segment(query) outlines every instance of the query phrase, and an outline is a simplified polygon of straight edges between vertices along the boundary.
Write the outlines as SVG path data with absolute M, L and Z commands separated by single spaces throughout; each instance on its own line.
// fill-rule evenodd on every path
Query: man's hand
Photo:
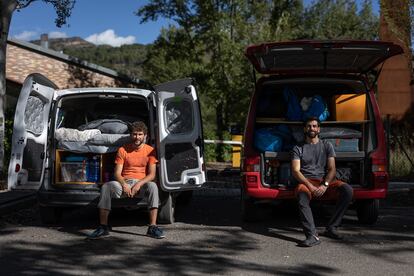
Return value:
M 132 197 L 132 192 L 130 186 L 128 184 L 124 184 L 122 185 L 123 193 L 124 193 L 128 196 L 126 197 Z
M 315 189 L 311 191 L 313 196 L 317 197 L 318 198 L 322 196 L 325 192 L 327 188 L 326 186 L 322 185 L 318 187 L 315 187 Z
M 138 193 L 142 185 L 138 182 L 134 185 L 133 186 L 131 192 L 133 198 L 137 193 Z

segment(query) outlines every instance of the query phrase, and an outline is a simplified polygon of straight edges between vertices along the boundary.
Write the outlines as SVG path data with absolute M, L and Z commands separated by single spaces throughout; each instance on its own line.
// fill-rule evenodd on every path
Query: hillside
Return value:
M 64 47 L 63 52 L 68 55 L 72 56 L 106 67 L 135 78 L 142 78 L 142 64 L 145 60 L 147 51 L 145 45 L 134 44 L 132 45 L 124 45 L 120 47 L 113 47 L 106 45 L 87 47 Z
M 124 45 L 120 47 L 112 47 L 108 45 L 101 45 L 97 46 L 84 40 L 79 37 L 72 37 L 70 38 L 50 38 L 48 41 L 48 47 L 53 50 L 62 52 L 68 55 L 102 66 L 112 69 L 120 73 L 125 74 L 131 77 L 139 78 L 143 78 L 142 69 L 142 63 L 146 60 L 147 46 L 140 44 Z M 30 41 L 35 44 L 40 45 L 40 40 Z
M 91 47 L 95 47 L 95 45 L 79 37 L 71 37 L 69 38 L 49 38 L 48 41 L 48 47 L 56 51 L 61 51 L 65 48 L 71 47 L 80 48 Z M 41 44 L 41 40 L 34 40 L 30 42 L 39 45 Z

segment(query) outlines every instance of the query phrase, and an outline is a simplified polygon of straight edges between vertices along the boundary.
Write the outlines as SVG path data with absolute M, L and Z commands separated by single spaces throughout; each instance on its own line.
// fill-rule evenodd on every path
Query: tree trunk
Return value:
M 4 168 L 4 148 L 5 126 L 5 114 L 6 82 L 5 67 L 6 61 L 6 57 L 7 39 L 12 15 L 17 5 L 17 1 L 13 0 L 1 0 L 0 3 L 0 179 L 3 180 L 5 175 L 3 174 Z

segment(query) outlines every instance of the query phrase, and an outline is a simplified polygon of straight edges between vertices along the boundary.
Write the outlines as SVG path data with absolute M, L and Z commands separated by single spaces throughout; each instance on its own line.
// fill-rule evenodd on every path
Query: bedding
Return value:
M 60 128 L 55 131 L 55 137 L 57 141 L 57 145 L 59 149 L 83 153 L 87 152 L 96 153 L 101 153 L 116 152 L 119 147 L 130 142 L 131 140 L 129 134 L 111 134 L 101 133 L 101 131 L 97 129 L 84 130 L 82 131 L 76 129 L 64 128 Z

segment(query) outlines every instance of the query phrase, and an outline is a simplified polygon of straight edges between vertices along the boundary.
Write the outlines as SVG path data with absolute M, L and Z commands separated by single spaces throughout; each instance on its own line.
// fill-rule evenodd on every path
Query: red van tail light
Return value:
M 382 164 L 373 164 L 372 167 L 372 172 L 386 172 L 386 165 Z
M 389 177 L 388 177 L 386 161 L 385 159 L 372 158 L 372 177 L 373 177 L 372 181 L 374 185 L 375 189 L 376 188 L 386 189 L 388 185 L 388 181 Z
M 16 174 L 18 171 L 19 173 L 21 166 L 20 168 L 20 164 L 16 164 L 15 169 Z
M 383 158 L 375 158 L 373 155 L 372 157 L 372 172 L 386 172 L 387 170 L 387 160 Z
M 256 183 L 257 181 L 257 176 L 253 175 L 249 175 L 248 177 L 247 175 L 247 182 L 252 182 Z
M 245 161 L 245 172 L 260 172 L 260 157 L 254 157 L 250 158 L 246 158 Z

